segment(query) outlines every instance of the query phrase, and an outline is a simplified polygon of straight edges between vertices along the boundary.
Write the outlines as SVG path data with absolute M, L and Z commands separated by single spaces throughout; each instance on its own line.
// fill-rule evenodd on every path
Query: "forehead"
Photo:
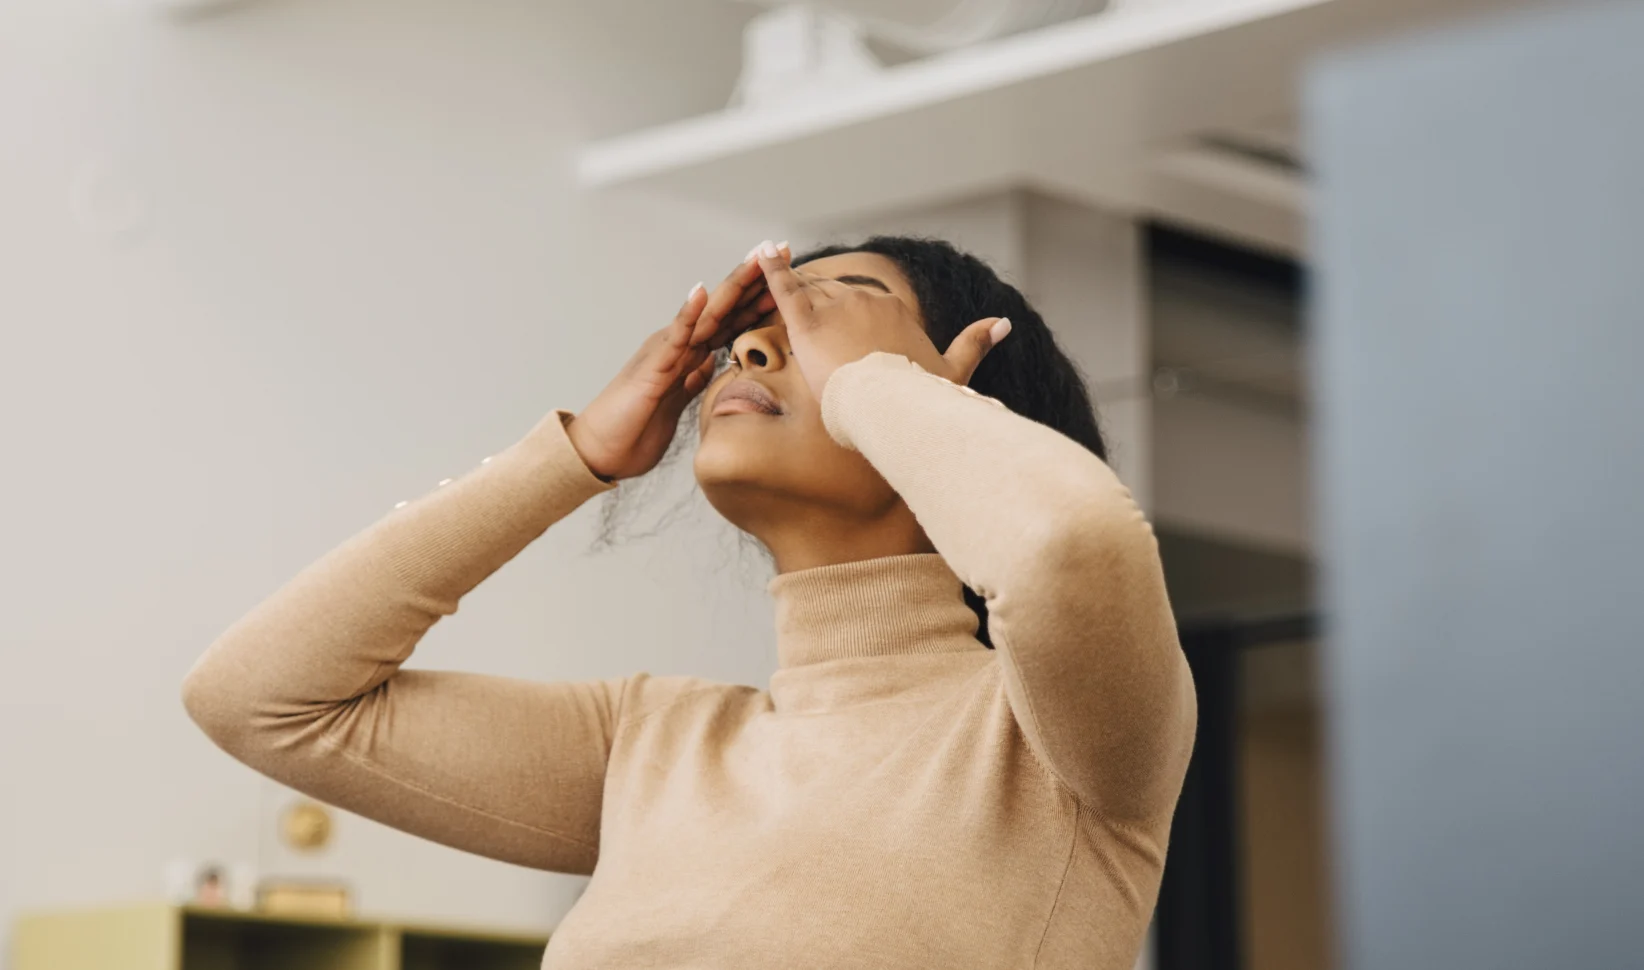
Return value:
M 878 254 L 861 252 L 848 252 L 809 261 L 800 267 L 805 273 L 834 279 L 845 276 L 868 276 L 884 282 L 894 295 L 912 307 L 918 309 L 917 299 L 908 280 L 894 261 Z

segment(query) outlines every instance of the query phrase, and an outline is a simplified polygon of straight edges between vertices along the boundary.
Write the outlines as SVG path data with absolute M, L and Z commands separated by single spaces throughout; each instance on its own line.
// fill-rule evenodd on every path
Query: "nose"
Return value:
M 742 369 L 774 372 L 784 367 L 789 356 L 780 326 L 772 324 L 742 332 L 731 344 L 731 353 Z

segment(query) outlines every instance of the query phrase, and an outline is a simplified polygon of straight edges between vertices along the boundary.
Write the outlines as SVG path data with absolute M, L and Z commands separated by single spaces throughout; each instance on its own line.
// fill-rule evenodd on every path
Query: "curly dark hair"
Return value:
M 858 244 L 829 246 L 795 257 L 794 265 L 845 253 L 862 252 L 883 256 L 895 263 L 914 289 L 927 332 L 936 346 L 943 350 L 970 324 L 987 317 L 1008 317 L 1012 323 L 1011 337 L 987 354 L 968 384 L 978 392 L 998 399 L 1013 411 L 1057 430 L 1107 461 L 1106 443 L 1083 374 L 1058 344 L 1050 328 L 1018 289 L 1001 279 L 987 263 L 945 241 L 907 236 L 873 236 Z

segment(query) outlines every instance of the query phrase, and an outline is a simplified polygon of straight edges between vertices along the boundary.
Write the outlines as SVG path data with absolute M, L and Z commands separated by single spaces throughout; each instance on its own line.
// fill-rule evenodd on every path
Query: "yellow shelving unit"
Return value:
M 460 970 L 534 970 L 539 967 L 548 936 L 418 923 L 275 916 L 235 910 L 148 904 L 39 914 L 20 918 L 13 939 L 12 970 Z

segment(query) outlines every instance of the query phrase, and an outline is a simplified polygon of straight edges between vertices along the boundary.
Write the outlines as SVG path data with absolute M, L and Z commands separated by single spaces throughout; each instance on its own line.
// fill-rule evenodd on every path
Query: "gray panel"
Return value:
M 1644 5 L 1571 7 L 1347 56 L 1315 73 L 1307 99 L 1321 187 L 1315 229 L 1319 460 L 1331 637 L 1327 659 L 1345 967 L 1356 970 L 1644 967 L 1644 433 Z

